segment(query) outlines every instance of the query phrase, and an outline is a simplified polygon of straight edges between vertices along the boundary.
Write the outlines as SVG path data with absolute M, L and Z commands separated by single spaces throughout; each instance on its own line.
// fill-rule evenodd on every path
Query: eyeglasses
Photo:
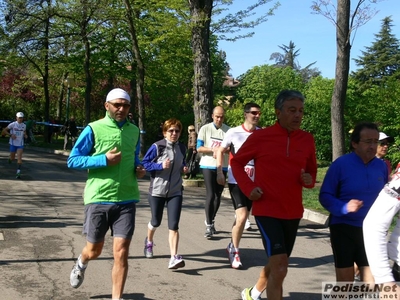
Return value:
M 123 109 L 129 109 L 131 105 L 127 103 L 119 103 L 107 102 L 116 108 L 117 109 L 121 109 L 119 108 L 123 107 Z
M 195 131 L 195 129 L 189 129 L 189 132 L 191 132 Z
M 180 130 L 178 129 L 169 129 L 171 130 L 167 130 L 167 132 L 171 133 L 171 134 L 175 132 L 176 133 L 180 133 Z
M 377 143 L 381 146 L 389 146 L 389 143 L 387 142 L 379 142 Z
M 261 111 L 248 111 L 245 113 L 249 113 L 256 116 L 257 115 L 261 115 L 262 114 Z

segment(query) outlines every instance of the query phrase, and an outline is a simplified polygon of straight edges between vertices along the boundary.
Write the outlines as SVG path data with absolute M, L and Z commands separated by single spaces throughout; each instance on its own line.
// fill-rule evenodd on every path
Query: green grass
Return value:
M 324 208 L 322 206 L 319 201 L 318 196 L 319 198 L 319 187 L 316 187 L 312 189 L 303 189 L 303 204 L 305 208 L 318 212 L 328 215 L 328 211 Z
M 316 184 L 314 188 L 312 189 L 308 189 L 304 188 L 303 191 L 303 204 L 305 208 L 325 214 L 329 214 L 327 210 L 324 209 L 320 203 L 318 198 L 321 184 L 322 184 L 323 180 L 328 169 L 328 167 L 321 167 L 319 168 L 318 168 Z

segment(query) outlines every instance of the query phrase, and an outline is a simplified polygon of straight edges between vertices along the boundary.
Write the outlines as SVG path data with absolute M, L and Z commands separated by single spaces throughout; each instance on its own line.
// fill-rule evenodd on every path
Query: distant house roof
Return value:
M 240 81 L 236 80 L 235 79 L 235 78 L 229 76 L 225 76 L 225 80 L 223 84 L 224 87 L 237 87 L 240 83 Z

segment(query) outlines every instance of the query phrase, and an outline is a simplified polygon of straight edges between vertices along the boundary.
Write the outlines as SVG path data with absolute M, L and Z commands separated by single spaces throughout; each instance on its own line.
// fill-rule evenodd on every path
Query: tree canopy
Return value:
M 400 42 L 392 33 L 391 27 L 393 26 L 391 17 L 387 17 L 382 20 L 381 30 L 375 36 L 375 40 L 371 46 L 365 47 L 366 50 L 362 51 L 362 55 L 354 60 L 359 69 L 351 74 L 360 82 L 360 88 L 365 89 L 374 85 L 380 86 L 385 84 L 387 79 L 393 75 L 398 79 L 400 79 Z
M 180 0 L 168 0 L 150 1 L 142 0 L 82 1 L 92 6 L 83 8 L 78 1 L 66 1 L 0 0 L 0 9 L 5 18 L 0 20 L 0 119 L 12 119 L 16 111 L 23 111 L 30 118 L 43 121 L 56 117 L 63 119 L 65 115 L 67 90 L 66 77 L 70 85 L 70 115 L 74 115 L 81 126 L 88 120 L 94 120 L 104 116 L 104 97 L 110 89 L 118 86 L 130 92 L 135 120 L 142 131 L 142 139 L 146 138 L 144 149 L 158 138 L 157 133 L 160 122 L 172 117 L 180 119 L 185 127 L 195 123 L 196 115 L 194 108 L 196 96 L 201 95 L 204 102 L 199 103 L 204 116 L 197 119 L 198 125 L 207 121 L 211 107 L 219 102 L 227 109 L 226 123 L 232 126 L 239 125 L 243 120 L 243 105 L 249 101 L 259 103 L 263 112 L 260 126 L 272 125 L 275 121 L 273 103 L 276 96 L 282 89 L 297 89 L 307 96 L 303 128 L 314 134 L 317 144 L 317 155 L 320 160 L 331 160 L 333 148 L 331 132 L 343 130 L 343 151 L 347 151 L 348 132 L 357 122 L 365 120 L 377 122 L 382 130 L 392 136 L 398 137 L 400 128 L 400 90 L 398 64 L 399 47 L 397 38 L 391 35 L 391 18 L 385 19 L 374 43 L 358 58 L 360 67 L 347 81 L 344 95 L 340 94 L 340 107 L 331 107 L 337 80 L 328 80 L 318 76 L 304 76 L 313 68 L 301 68 L 299 62 L 302 54 L 292 41 L 287 45 L 280 45 L 281 52 L 270 55 L 278 59 L 275 64 L 256 66 L 236 79 L 229 78 L 229 65 L 224 50 L 219 48 L 218 41 L 222 38 L 240 38 L 241 34 L 234 20 L 235 13 L 223 20 L 231 20 L 234 27 L 218 27 L 218 14 L 223 15 L 225 4 L 233 1 L 211 1 L 213 5 L 207 49 L 209 53 L 205 56 L 210 67 L 203 77 L 195 73 L 194 60 L 201 49 L 193 50 L 193 24 L 188 3 Z M 327 122 L 331 117 L 331 112 L 338 108 L 343 117 L 339 128 L 335 128 L 336 124 Z M 204 89 L 196 89 L 194 85 L 205 83 L 210 84 L 208 94 L 203 94 Z M 270 1 L 254 1 L 253 4 L 265 4 Z M 254 23 L 245 21 L 243 25 L 251 27 Z M 276 6 L 272 6 L 266 13 L 272 13 Z M 396 152 L 392 149 L 390 156 L 396 158 Z M 201 69 L 204 62 L 197 57 Z
M 275 52 L 271 54 L 270 59 L 275 61 L 275 66 L 280 67 L 289 67 L 293 69 L 302 75 L 304 81 L 309 81 L 313 77 L 319 76 L 322 73 L 316 68 L 310 68 L 317 62 L 309 63 L 306 67 L 302 68 L 298 61 L 298 57 L 300 54 L 300 49 L 295 50 L 296 46 L 295 46 L 294 42 L 290 41 L 289 45 L 285 45 L 279 46 L 283 51 L 283 53 Z

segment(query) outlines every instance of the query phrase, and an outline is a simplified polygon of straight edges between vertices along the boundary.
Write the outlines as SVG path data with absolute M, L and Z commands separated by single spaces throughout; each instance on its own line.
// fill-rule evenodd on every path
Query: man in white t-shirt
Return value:
M 12 163 L 17 153 L 17 170 L 16 177 L 19 178 L 21 174 L 22 156 L 24 145 L 24 138 L 27 138 L 26 129 L 26 125 L 23 123 L 24 115 L 21 111 L 16 114 L 16 121 L 10 123 L 7 127 L 3 129 L 2 134 L 4 135 L 8 134 L 10 137 L 9 141 L 10 147 L 10 152 L 9 163 Z
M 217 183 L 216 160 L 216 153 L 226 133 L 230 127 L 223 123 L 225 112 L 222 106 L 216 106 L 213 111 L 212 118 L 213 122 L 206 124 L 200 128 L 197 139 L 197 152 L 201 153 L 200 168 L 202 170 L 204 181 L 206 188 L 206 198 L 205 209 L 206 221 L 205 219 L 206 227 L 206 231 L 204 236 L 208 239 L 211 239 L 216 232 L 215 225 L 215 217 L 219 208 L 221 200 L 221 197 L 224 187 Z M 228 155 L 224 155 L 223 171 L 226 172 L 228 165 Z
M 257 126 L 261 115 L 260 106 L 255 103 L 247 103 L 244 107 L 244 123 L 241 125 L 228 130 L 217 152 L 217 182 L 224 187 L 226 179 L 222 171 L 222 157 L 224 153 L 230 150 L 230 159 L 234 156 L 246 140 L 253 132 L 254 130 L 259 129 Z M 252 206 L 252 201 L 245 196 L 240 189 L 235 179 L 229 164 L 228 169 L 228 183 L 236 218 L 232 228 L 232 239 L 227 248 L 228 254 L 232 268 L 238 269 L 242 267 L 242 265 L 239 254 L 239 245 L 248 216 Z M 252 160 L 246 165 L 245 169 L 249 177 L 254 181 L 254 164 Z

